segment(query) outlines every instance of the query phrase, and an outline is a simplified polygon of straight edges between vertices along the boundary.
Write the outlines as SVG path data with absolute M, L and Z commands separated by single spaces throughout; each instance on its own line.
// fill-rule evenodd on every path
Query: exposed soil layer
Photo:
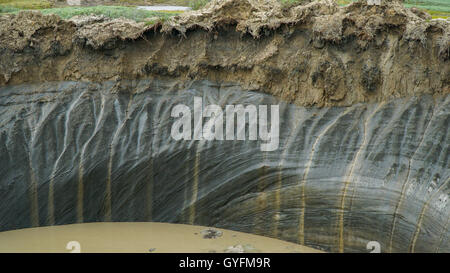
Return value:
M 330 0 L 319 1 L 284 9 L 275 1 L 241 0 L 214 0 L 201 11 L 188 12 L 164 22 L 157 22 L 151 25 L 127 20 L 110 20 L 100 17 L 76 18 L 66 21 L 52 15 L 45 16 L 37 12 L 23 12 L 0 17 L 0 86 L 25 83 L 69 80 L 101 82 L 108 80 L 141 79 L 165 78 L 176 79 L 182 88 L 194 80 L 238 83 L 246 90 L 255 90 L 269 93 L 289 102 L 307 106 L 350 105 L 359 102 L 372 102 L 388 100 L 392 98 L 424 94 L 445 95 L 450 92 L 450 22 L 443 20 L 430 20 L 422 13 L 405 8 L 399 3 L 386 1 L 380 6 L 369 6 L 363 0 L 341 8 Z

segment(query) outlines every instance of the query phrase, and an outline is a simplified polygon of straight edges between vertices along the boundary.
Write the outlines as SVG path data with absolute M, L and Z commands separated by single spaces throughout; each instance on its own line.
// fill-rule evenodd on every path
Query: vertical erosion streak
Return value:
M 83 212 L 84 208 L 83 204 L 84 196 L 84 159 L 87 147 L 98 132 L 100 127 L 100 124 L 102 120 L 104 115 L 105 103 L 105 99 L 103 95 L 101 95 L 101 105 L 100 114 L 96 122 L 95 128 L 92 135 L 86 142 L 83 146 L 81 151 L 78 172 L 78 181 L 77 204 L 77 223 L 84 223 L 84 217 Z M 95 107 L 95 102 L 93 102 L 93 103 Z M 95 109 L 94 114 L 95 116 Z
M 295 117 L 294 121 L 295 123 L 290 133 L 289 137 L 288 137 L 284 146 L 284 150 L 279 163 L 278 177 L 276 186 L 275 195 L 275 209 L 274 207 L 275 212 L 273 221 L 274 221 L 273 233 L 273 237 L 278 238 L 279 229 L 278 231 L 280 217 L 281 201 L 281 195 L 283 172 L 283 167 L 286 160 L 286 157 L 289 153 L 290 148 L 296 137 L 298 128 L 299 126 L 299 122 L 295 122 L 300 119 Z
M 31 217 L 30 221 L 32 227 L 39 227 L 39 213 L 38 190 L 38 183 L 32 162 L 32 148 L 35 143 L 36 137 L 39 133 L 38 134 L 39 130 L 43 130 L 45 122 L 49 120 L 49 115 L 56 109 L 56 104 L 53 104 L 51 108 L 48 112 L 42 114 L 37 125 L 34 128 L 30 125 L 29 127 L 31 132 L 30 134 L 31 138 L 30 143 L 31 144 L 28 150 L 29 165 L 30 175 L 30 217 Z M 51 196 L 49 196 L 49 200 L 53 197 L 53 190 Z M 48 208 L 50 209 L 50 204 L 48 204 Z M 52 202 L 53 205 L 53 199 Z
M 80 157 L 79 170 L 78 175 L 78 179 L 77 198 L 77 223 L 82 223 L 84 222 L 83 211 L 83 202 L 84 196 L 83 198 L 84 189 L 83 176 L 84 170 L 83 159 L 84 158 Z
M 306 166 L 305 171 L 300 182 L 301 194 L 300 199 L 301 197 L 301 208 L 299 220 L 298 240 L 299 244 L 305 245 L 305 220 L 306 202 L 305 197 L 306 199 L 306 183 L 315 153 L 317 145 L 319 144 L 321 139 L 340 119 L 351 111 L 353 109 L 350 107 L 341 114 L 322 131 L 316 138 L 315 142 L 313 143 L 311 151 L 309 155 L 309 160 Z
M 274 210 L 275 212 L 273 220 L 274 221 L 273 232 L 273 236 L 274 238 L 278 238 L 279 229 L 278 231 L 280 217 L 281 199 L 282 178 L 282 171 L 283 169 L 282 164 L 280 164 L 278 174 L 275 193 L 275 201 Z
M 57 170 L 58 165 L 67 149 L 68 145 L 69 126 L 69 122 L 71 114 L 73 110 L 78 103 L 85 94 L 83 91 L 71 105 L 70 105 L 65 117 L 64 132 L 63 149 L 55 162 L 50 178 L 49 186 L 48 199 L 48 209 L 47 222 L 50 226 L 55 224 L 55 217 L 54 213 L 55 209 L 54 204 L 54 190 L 55 178 Z
M 259 170 L 257 189 L 256 203 L 254 223 L 254 233 L 258 235 L 264 234 L 264 229 L 261 227 L 265 224 L 265 220 L 262 214 L 266 210 L 267 206 L 267 195 L 264 190 L 266 185 L 264 180 L 267 173 L 267 168 L 266 164 L 267 156 L 267 152 L 263 152 L 263 160 L 261 168 Z
M 31 219 L 31 226 L 34 227 L 38 227 L 39 225 L 38 196 L 37 187 L 37 183 L 33 167 L 32 168 L 31 157 L 31 153 L 29 156 L 29 160 L 30 180 L 31 181 L 30 188 L 30 198 L 31 208 L 30 206 L 31 211 L 30 215 Z
M 347 194 L 348 188 L 350 184 L 354 174 L 355 166 L 359 159 L 362 152 L 367 145 L 368 139 L 367 135 L 368 123 L 378 111 L 385 103 L 380 103 L 371 114 L 367 118 L 364 123 L 363 141 L 354 158 L 350 166 L 350 170 L 346 176 L 342 192 L 340 204 L 338 211 L 338 229 L 339 233 L 338 238 L 338 249 L 340 253 L 344 253 L 344 221 L 345 201 Z
M 450 180 L 450 179 L 447 179 L 430 197 L 424 204 L 421 211 L 416 227 L 416 229 L 410 243 L 409 250 L 412 253 L 414 253 L 415 249 L 416 242 L 421 230 L 421 227 L 426 210 L 427 211 L 429 204 L 437 195 L 447 184 Z
M 154 182 L 153 173 L 153 157 L 150 157 L 149 166 L 149 180 L 147 184 L 147 192 L 146 190 L 147 195 L 146 198 L 147 202 L 147 206 L 146 217 L 147 221 L 152 221 L 153 215 L 153 186 Z
M 183 200 L 183 204 L 182 209 L 180 215 L 180 219 L 181 223 L 186 224 L 190 223 L 189 222 L 189 214 L 188 216 L 189 210 L 189 197 L 188 199 L 189 193 L 188 195 L 190 171 L 191 170 L 189 162 L 191 162 L 191 155 L 190 150 L 187 150 L 186 154 L 186 158 L 185 163 L 186 161 L 186 167 L 185 172 L 186 170 L 185 176 L 186 180 L 184 180 Z
M 187 205 L 188 195 L 187 189 L 188 191 L 188 187 L 185 183 L 183 193 L 183 205 L 182 209 L 180 213 L 180 223 L 185 224 L 183 223 L 187 223 L 188 219 L 187 220 L 186 209 L 184 208 L 187 208 L 188 204 Z
M 106 222 L 110 222 L 112 219 L 112 194 L 111 189 L 112 185 L 112 176 L 113 158 L 115 151 L 115 144 L 116 140 L 126 123 L 129 118 L 129 111 L 131 107 L 133 99 L 133 93 L 131 93 L 129 99 L 124 118 L 120 125 L 117 129 L 113 137 L 110 147 L 108 166 L 107 180 L 106 185 L 104 205 L 105 212 L 104 219 Z
M 198 196 L 199 173 L 200 155 L 200 142 L 199 142 L 195 156 L 194 167 L 193 177 L 192 194 L 190 207 L 189 212 L 189 222 L 192 226 L 195 222 L 196 210 L 196 204 Z
M 55 224 L 55 220 L 54 211 L 55 210 L 54 205 L 54 177 L 53 174 L 50 178 L 49 184 L 48 195 L 48 207 L 47 224 L 51 226 Z
M 421 146 L 422 146 L 425 139 L 425 136 L 431 123 L 432 123 L 434 116 L 434 110 L 432 110 L 432 115 L 425 129 L 421 138 L 421 140 L 415 151 L 411 157 L 408 163 L 408 168 L 405 180 L 403 183 L 399 199 L 397 203 L 396 204 L 393 216 L 392 224 L 389 242 L 389 252 L 392 252 L 393 242 L 394 235 L 397 221 L 398 214 L 400 213 L 400 209 L 404 200 L 407 188 L 408 188 L 409 184 L 409 179 L 411 167 L 413 161 L 415 157 Z

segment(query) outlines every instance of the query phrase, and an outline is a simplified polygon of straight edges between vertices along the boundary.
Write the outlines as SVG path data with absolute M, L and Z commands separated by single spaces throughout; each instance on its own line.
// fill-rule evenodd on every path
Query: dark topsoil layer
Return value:
M 369 6 L 363 0 L 341 8 L 331 0 L 324 0 L 287 8 L 272 0 L 214 0 L 202 10 L 188 12 L 164 22 L 158 21 L 151 25 L 123 19 L 112 20 L 101 17 L 77 17 L 70 20 L 62 20 L 54 15 L 45 16 L 37 12 L 22 12 L 16 15 L 0 15 L 0 86 L 49 81 L 116 81 L 119 92 L 122 79 L 165 78 L 176 79 L 180 86 L 185 86 L 196 80 L 206 79 L 220 83 L 232 82 L 241 84 L 244 89 L 262 91 L 300 105 L 328 106 L 333 105 L 349 105 L 360 102 L 375 102 L 401 97 L 429 94 L 439 97 L 450 93 L 450 22 L 443 20 L 430 20 L 426 14 L 416 10 L 404 8 L 400 3 L 384 0 L 381 6 Z

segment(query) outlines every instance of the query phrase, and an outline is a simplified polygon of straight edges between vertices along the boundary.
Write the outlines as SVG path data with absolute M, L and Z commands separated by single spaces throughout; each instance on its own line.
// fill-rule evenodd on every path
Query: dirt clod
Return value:
M 212 229 L 205 229 L 207 230 L 203 230 L 201 233 L 204 239 L 215 239 L 222 236 L 223 232 L 218 230 Z

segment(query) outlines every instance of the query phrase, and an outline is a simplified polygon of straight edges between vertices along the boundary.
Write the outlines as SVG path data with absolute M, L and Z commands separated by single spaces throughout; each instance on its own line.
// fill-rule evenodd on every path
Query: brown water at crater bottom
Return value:
M 242 250 L 246 252 L 285 252 L 316 253 L 321 251 L 315 249 L 284 241 L 266 237 L 228 230 L 180 224 L 137 222 L 119 223 L 90 223 L 43 227 L 0 232 L 0 252 L 57 252 L 68 253 L 75 248 L 68 247 L 68 243 L 74 241 L 79 242 L 80 252 L 138 252 L 142 253 L 159 252 L 182 252 L 186 253 L 201 252 L 229 252 Z M 203 238 L 207 236 L 218 232 L 223 234 L 212 238 Z M 207 232 L 212 229 L 216 232 Z

